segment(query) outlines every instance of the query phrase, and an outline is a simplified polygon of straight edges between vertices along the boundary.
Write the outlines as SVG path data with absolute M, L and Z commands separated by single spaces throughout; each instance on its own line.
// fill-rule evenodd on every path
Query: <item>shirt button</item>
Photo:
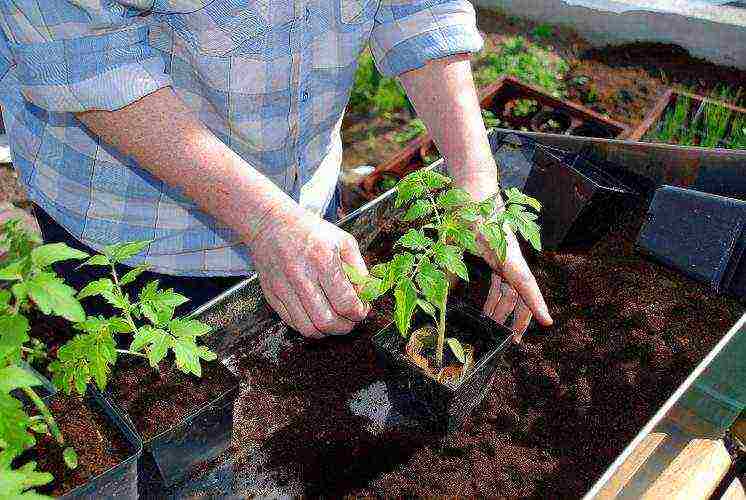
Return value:
M 309 98 L 309 93 L 306 91 L 305 90 L 302 94 L 301 99 L 302 102 L 304 102 L 308 100 Z
M 307 22 L 310 18 L 310 8 L 306 7 L 305 10 L 305 18 Z

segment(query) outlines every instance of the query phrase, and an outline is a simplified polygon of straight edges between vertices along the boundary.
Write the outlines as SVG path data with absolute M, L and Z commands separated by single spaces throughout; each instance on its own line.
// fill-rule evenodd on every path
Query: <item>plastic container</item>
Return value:
M 141 440 L 113 406 L 96 392 L 89 390 L 85 399 L 87 403 L 96 407 L 106 416 L 107 422 L 121 432 L 130 448 L 130 455 L 122 463 L 95 477 L 88 482 L 63 495 L 59 498 L 66 500 L 89 499 L 91 500 L 105 498 L 126 500 L 139 498 L 138 487 L 138 462 L 142 454 L 143 445 Z M 66 397 L 60 393 L 45 398 L 45 403 L 57 397 Z
M 639 197 L 638 193 L 582 155 L 563 154 L 557 150 L 538 145 L 535 149 L 533 160 L 534 165 L 528 177 L 524 190 L 525 194 L 536 198 L 543 204 L 540 216 L 542 246 L 546 249 L 555 249 L 561 247 L 587 246 L 596 242 L 604 235 L 618 219 Z
M 405 355 L 404 348 L 406 343 L 393 322 L 373 337 L 378 362 L 386 369 L 389 383 L 394 385 L 393 393 L 410 394 L 413 401 L 404 402 L 407 406 L 403 413 L 412 413 L 412 405 L 416 408 L 424 426 L 438 433 L 449 433 L 460 428 L 468 415 L 484 398 L 493 383 L 496 370 L 501 360 L 501 353 L 511 342 L 513 331 L 483 316 L 478 310 L 462 304 L 448 308 L 447 322 L 458 322 L 460 328 L 459 340 L 477 346 L 477 359 L 465 378 L 455 386 L 445 385 L 428 376 Z M 424 315 L 413 318 L 413 330 L 426 324 L 430 319 Z M 400 406 L 401 401 L 393 401 Z
M 746 202 L 692 190 L 670 186 L 663 186 L 655 193 L 645 222 L 638 237 L 637 243 L 640 249 L 663 263 L 699 281 L 706 283 L 717 293 L 730 292 L 746 295 L 746 265 L 744 255 L 746 248 Z

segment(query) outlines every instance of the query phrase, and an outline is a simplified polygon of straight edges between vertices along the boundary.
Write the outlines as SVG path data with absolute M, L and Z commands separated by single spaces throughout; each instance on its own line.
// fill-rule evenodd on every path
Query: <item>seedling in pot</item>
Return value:
M 536 222 L 537 214 L 541 207 L 539 202 L 513 187 L 505 191 L 506 205 L 503 209 L 496 196 L 480 202 L 476 201 L 463 189 L 448 187 L 452 182 L 449 177 L 432 171 L 420 170 L 402 179 L 397 186 L 396 207 L 407 207 L 401 221 L 415 223 L 416 227 L 408 230 L 395 244 L 400 250 L 390 261 L 374 266 L 368 276 L 361 275 L 353 267 L 345 266 L 345 270 L 352 282 L 359 286 L 361 299 L 370 302 L 389 292 L 393 292 L 395 303 L 394 319 L 399 332 L 407 340 L 408 353 L 417 363 L 417 356 L 430 346 L 434 348 L 434 366 L 428 374 L 441 381 L 445 367 L 444 356 L 446 344 L 461 367 L 457 370 L 462 378 L 473 361 L 473 348 L 454 337 L 447 337 L 447 304 L 450 285 L 449 274 L 468 281 L 468 270 L 463 258 L 465 251 L 480 256 L 477 239 L 480 234 L 503 261 L 507 251 L 507 230 L 516 231 L 536 249 L 540 250 L 540 228 Z M 417 308 L 432 318 L 432 326 L 410 332 L 413 316 Z

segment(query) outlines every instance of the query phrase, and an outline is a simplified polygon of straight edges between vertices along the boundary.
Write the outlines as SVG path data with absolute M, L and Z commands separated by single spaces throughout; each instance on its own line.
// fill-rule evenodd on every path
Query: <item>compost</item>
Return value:
M 232 447 L 212 465 L 229 463 L 246 492 L 342 495 L 477 495 L 517 498 L 577 498 L 583 494 L 742 313 L 743 303 L 710 293 L 707 288 L 649 260 L 635 250 L 634 243 L 644 212 L 643 205 L 618 226 L 617 230 L 588 251 L 549 252 L 529 258 L 556 322 L 550 330 L 532 329 L 523 343 L 510 348 L 492 389 L 461 430 L 446 437 L 425 432 L 396 399 L 383 382 L 385 374 L 377 364 L 370 337 L 388 323 L 392 303 L 385 299 L 376 304 L 367 321 L 349 335 L 308 342 L 279 324 L 258 337 L 241 339 L 227 363 L 242 381 L 242 393 L 236 406 Z M 489 272 L 483 268 L 472 271 L 472 284 L 452 293 L 453 298 L 481 305 L 487 293 Z M 370 264 L 387 259 L 393 243 L 403 228 L 392 222 L 373 244 L 366 260 Z
M 140 435 L 147 440 L 171 428 L 187 416 L 230 388 L 232 379 L 224 366 L 220 362 L 202 363 L 202 378 L 183 373 L 176 369 L 172 359 L 166 366 L 172 367 L 166 371 L 157 371 L 144 362 L 130 363 L 124 362 L 114 370 L 108 388 L 114 400 L 128 414 Z
M 127 442 L 121 432 L 111 426 L 102 415 L 94 411 L 80 399 L 72 397 L 57 397 L 48 402 L 48 406 L 55 418 L 68 446 L 72 446 L 76 450 L 79 460 L 78 468 L 72 470 L 66 467 L 62 454 L 62 449 L 52 436 L 43 434 L 37 435 L 37 445 L 19 458 L 19 463 L 25 463 L 31 460 L 36 461 L 40 471 L 51 473 L 55 479 L 47 485 L 37 488 L 38 492 L 57 497 L 85 484 L 101 474 L 118 465 L 132 454 Z

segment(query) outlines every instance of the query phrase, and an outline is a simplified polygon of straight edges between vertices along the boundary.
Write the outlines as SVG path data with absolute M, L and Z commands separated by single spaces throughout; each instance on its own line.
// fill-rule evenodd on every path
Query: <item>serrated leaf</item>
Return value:
M 78 456 L 75 450 L 71 447 L 66 447 L 63 451 L 63 459 L 66 465 L 70 469 L 76 469 L 78 466 Z
M 383 281 L 381 279 L 373 277 L 369 277 L 367 281 L 363 286 L 359 294 L 360 299 L 367 302 L 371 302 L 381 296 L 381 295 L 386 292 L 382 290 L 382 285 Z
M 426 301 L 421 299 L 417 299 L 417 304 L 424 312 L 433 317 L 435 317 L 436 313 L 436 311 L 433 305 Z
M 455 208 L 470 203 L 472 200 L 471 196 L 464 190 L 460 188 L 452 188 L 440 194 L 437 199 L 437 204 L 441 207 L 447 209 Z
M 85 320 L 85 312 L 75 296 L 76 292 L 73 288 L 65 284 L 62 279 L 58 277 L 53 273 L 40 273 L 32 278 L 26 283 L 29 295 L 39 309 L 45 314 L 54 314 L 73 322 L 79 322 Z
M 343 262 L 342 267 L 345 273 L 352 283 L 358 285 L 365 285 L 368 280 L 368 276 L 359 271 L 359 269 L 355 267 Z
M 483 201 L 478 204 L 478 208 L 480 213 L 483 217 L 488 218 L 492 216 L 495 212 L 495 204 L 496 200 L 493 198 Z
M 420 263 L 416 278 L 417 284 L 428 302 L 435 305 L 440 308 L 444 303 L 447 296 L 448 287 L 448 283 L 446 275 L 435 267 L 428 258 L 423 258 Z
M 24 261 L 16 261 L 0 268 L 0 281 L 18 281 L 23 279 L 23 271 Z
M 51 500 L 51 497 L 36 493 L 33 488 L 45 485 L 51 482 L 54 478 L 50 473 L 44 472 L 40 472 L 36 470 L 36 462 L 29 462 L 17 469 L 11 469 L 12 460 L 2 460 L 0 467 L 0 498 L 11 500 Z
M 173 337 L 163 329 L 151 327 L 141 327 L 135 335 L 131 344 L 130 351 L 139 352 L 145 349 L 151 366 L 156 367 L 165 357 L 172 344 Z
M 430 214 L 434 210 L 431 202 L 425 199 L 419 199 L 414 202 L 405 213 L 401 218 L 402 221 L 412 221 Z
M 133 331 L 132 327 L 129 322 L 122 318 L 117 317 L 109 318 L 109 325 L 112 332 L 117 333 L 130 333 Z
M 176 367 L 185 373 L 191 373 L 201 378 L 201 368 L 200 359 L 202 351 L 198 345 L 193 340 L 187 339 L 176 339 L 173 343 L 173 350 L 175 355 Z
M 107 256 L 103 255 L 94 255 L 89 259 L 80 265 L 83 266 L 111 266 L 111 262 Z
M 143 240 L 145 241 L 140 241 L 121 243 L 107 246 L 103 249 L 103 253 L 114 263 L 122 263 L 130 259 L 140 253 L 149 245 L 154 241 L 152 240 Z
M 208 325 L 195 319 L 174 319 L 169 324 L 169 329 L 170 333 L 177 337 L 189 338 L 193 339 L 211 332 L 211 327 Z
M 32 425 L 32 421 L 24 411 L 22 403 L 7 393 L 0 393 L 0 440 L 3 444 L 3 448 L 7 451 L 12 453 L 19 454 L 36 443 L 33 435 L 29 433 L 27 429 Z
M 12 390 L 24 388 L 29 388 L 40 385 L 42 383 L 37 376 L 29 371 L 25 370 L 19 366 L 11 365 L 0 369 L 0 392 L 6 393 L 10 393 Z
M 60 261 L 75 260 L 80 260 L 88 258 L 88 254 L 79 250 L 70 247 L 64 243 L 54 243 L 43 245 L 33 249 L 31 255 L 32 262 L 38 267 L 43 268 Z
M 22 303 L 26 301 L 28 297 L 28 287 L 26 283 L 20 282 L 22 283 L 15 283 L 11 288 L 13 295 L 18 303 Z
M 435 260 L 441 267 L 454 274 L 455 274 L 465 281 L 469 281 L 468 272 L 465 264 L 463 260 L 463 254 L 461 249 L 453 245 L 445 245 L 439 242 L 433 246 L 433 255 Z
M 507 221 L 517 228 L 520 233 L 537 251 L 541 251 L 540 231 L 540 227 L 535 221 L 535 214 L 525 211 L 521 205 L 510 205 L 506 211 L 505 216 Z
M 542 207 L 541 203 L 535 198 L 526 195 L 516 188 L 512 186 L 505 191 L 508 203 L 513 203 L 518 204 L 527 205 L 537 211 L 540 211 Z
M 395 201 L 395 205 L 397 208 L 402 206 L 406 203 L 413 199 L 421 197 L 428 190 L 422 178 L 420 170 L 408 175 L 398 183 L 396 189 L 397 196 Z
M 389 263 L 386 274 L 383 278 L 381 293 L 384 293 L 391 289 L 398 281 L 409 274 L 413 268 L 415 259 L 414 255 L 408 252 L 404 252 L 396 255 Z
M 421 171 L 422 178 L 426 186 L 430 189 L 439 189 L 448 185 L 452 182 L 450 178 L 431 169 Z
M 426 236 L 422 230 L 410 229 L 401 237 L 399 239 L 396 244 L 414 250 L 423 250 L 429 248 L 434 242 L 433 240 Z
M 122 311 L 129 311 L 131 307 L 131 303 L 127 294 L 121 294 L 118 289 L 113 289 L 110 291 L 103 291 L 98 294 L 105 299 L 107 303 L 118 309 Z
M 389 263 L 380 263 L 370 268 L 370 274 L 375 277 L 380 278 L 384 278 L 388 270 Z
M 17 363 L 21 358 L 21 349 L 25 343 L 29 340 L 29 323 L 26 317 L 19 314 L 7 315 L 0 316 L 0 362 Z
M 102 391 L 106 387 L 112 366 L 116 363 L 117 355 L 116 343 L 107 326 L 108 321 L 98 317 L 99 327 L 90 326 L 93 332 L 77 335 L 58 350 L 57 359 L 51 363 L 49 368 L 53 375 L 53 381 L 57 387 L 69 394 L 74 390 L 83 395 L 88 384 L 92 379 Z
M 481 214 L 477 206 L 469 205 L 471 206 L 466 206 L 460 209 L 458 212 L 459 217 L 463 220 L 467 222 L 475 222 L 481 218 Z
M 111 279 L 107 278 L 102 278 L 91 282 L 86 285 L 77 295 L 78 299 L 83 299 L 91 296 L 100 295 L 104 292 L 110 292 L 114 289 L 114 284 Z
M 499 223 L 486 223 L 479 227 L 480 232 L 484 236 L 492 250 L 495 251 L 500 261 L 505 261 L 507 250 L 507 242 L 504 231 L 501 228 Z
M 408 279 L 404 279 L 399 282 L 394 291 L 395 301 L 395 307 L 394 316 L 397 327 L 401 335 L 406 338 L 409 332 L 411 323 L 411 319 L 415 309 L 417 301 L 417 293 L 412 282 Z
M 453 338 L 447 338 L 446 341 L 451 350 L 460 363 L 464 364 L 466 362 L 466 358 L 464 350 L 462 345 L 457 339 Z
M 143 266 L 138 266 L 134 268 L 125 274 L 120 280 L 120 285 L 125 286 L 132 283 L 144 272 L 148 270 L 148 265 L 141 265 Z

